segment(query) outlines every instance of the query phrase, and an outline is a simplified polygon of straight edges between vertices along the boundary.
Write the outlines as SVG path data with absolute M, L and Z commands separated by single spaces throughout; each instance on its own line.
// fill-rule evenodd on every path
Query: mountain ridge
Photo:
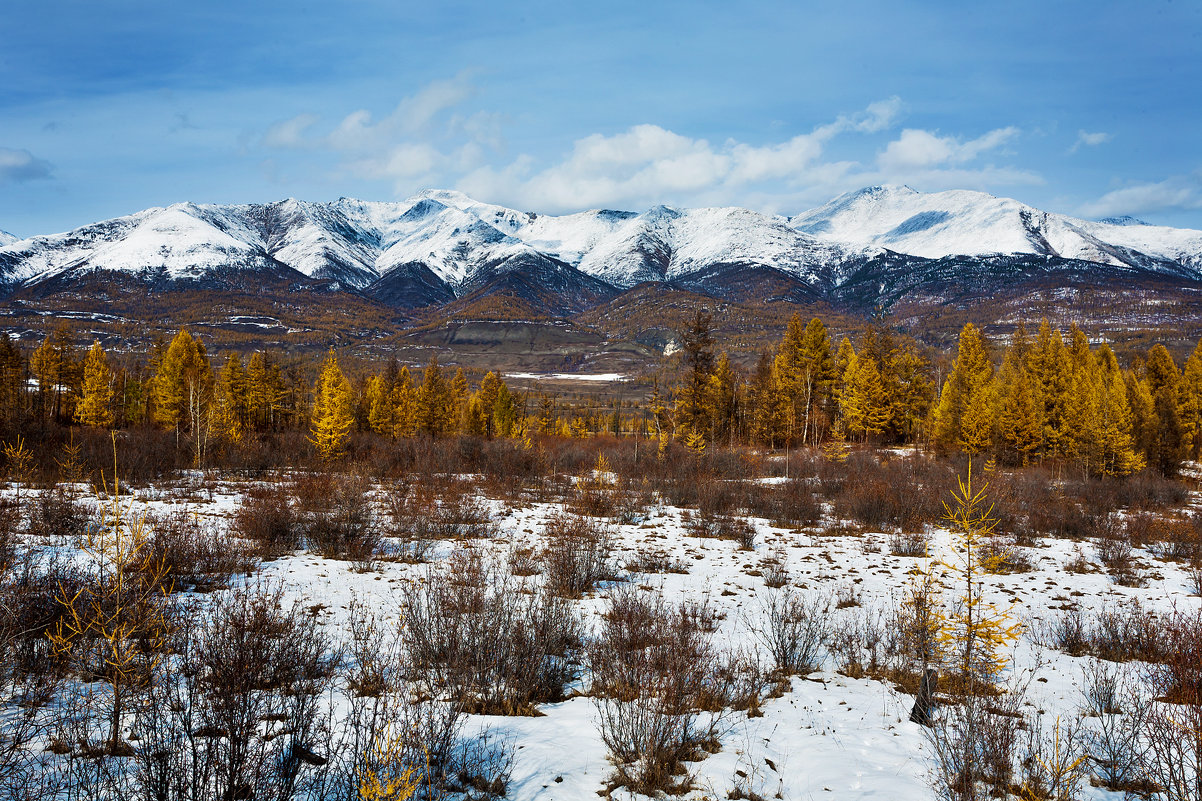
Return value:
M 999 315 L 1021 316 L 1024 308 L 1045 308 L 1059 286 L 1077 297 L 1122 301 L 1124 287 L 1139 287 L 1145 304 L 1188 310 L 1202 288 L 1202 231 L 1151 226 L 1129 219 L 1094 222 L 1046 212 L 1010 199 L 967 190 L 924 193 L 903 186 L 876 186 L 847 193 L 791 218 L 736 207 L 676 208 L 660 204 L 642 212 L 594 209 L 555 217 L 481 202 L 454 190 L 427 190 L 402 201 L 368 201 L 345 198 L 323 204 L 291 198 L 262 204 L 172 204 L 82 226 L 68 232 L 0 243 L 0 289 L 11 304 L 57 297 L 55 309 L 71 308 L 104 294 L 106 282 L 128 293 L 138 286 L 151 293 L 203 291 L 271 295 L 280 304 L 305 291 L 328 299 L 305 301 L 319 306 L 348 293 L 380 306 L 399 323 L 477 316 L 571 318 L 652 282 L 687 294 L 662 297 L 704 297 L 731 303 L 823 304 L 861 317 L 896 310 L 918 320 L 927 308 L 993 305 Z

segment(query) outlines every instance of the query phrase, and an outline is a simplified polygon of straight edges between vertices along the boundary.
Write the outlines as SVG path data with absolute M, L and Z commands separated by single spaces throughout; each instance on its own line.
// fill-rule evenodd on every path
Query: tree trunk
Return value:
M 917 696 L 909 717 L 910 721 L 929 727 L 933 722 L 932 714 L 935 706 L 935 695 L 937 691 L 939 673 L 937 669 L 928 667 L 924 670 Z

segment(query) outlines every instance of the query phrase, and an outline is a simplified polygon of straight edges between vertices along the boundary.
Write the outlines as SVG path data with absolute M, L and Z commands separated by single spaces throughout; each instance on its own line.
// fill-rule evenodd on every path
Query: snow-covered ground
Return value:
M 822 671 L 793 679 L 790 691 L 762 702 L 762 717 L 733 714 L 721 739 L 722 750 L 691 766 L 696 778 L 690 798 L 725 798 L 735 787 L 772 799 L 886 799 L 904 801 L 930 798 L 928 747 L 923 728 L 907 720 L 913 698 L 880 681 L 842 676 L 830 658 Z M 721 620 L 717 641 L 735 650 L 756 647 L 749 623 L 759 612 L 761 598 L 776 591 L 764 586 L 764 560 L 784 562 L 793 588 L 818 597 L 857 597 L 859 605 L 832 612 L 836 617 L 872 614 L 895 605 L 920 559 L 891 555 L 883 532 L 853 532 L 834 526 L 792 531 L 753 519 L 758 534 L 753 550 L 741 550 L 735 542 L 697 538 L 688 532 L 689 511 L 663 505 L 650 507 L 639 522 L 610 526 L 614 564 L 627 567 L 643 554 L 659 552 L 687 568 L 688 573 L 640 574 L 622 570 L 624 579 L 647 592 L 659 592 L 669 599 L 706 601 Z M 486 726 L 512 743 L 515 759 L 507 797 L 519 801 L 563 801 L 596 797 L 613 771 L 596 726 L 596 709 L 588 696 L 575 695 L 564 702 L 540 706 L 541 717 L 472 717 L 467 728 Z M 1137 548 L 1136 555 L 1147 584 L 1139 588 L 1115 585 L 1104 571 L 1069 574 L 1064 566 L 1078 555 L 1080 545 L 1062 540 L 1043 540 L 1025 551 L 1034 567 L 1030 572 L 986 578 L 986 594 L 1036 631 L 1071 601 L 1089 609 L 1134 598 L 1157 610 L 1196 610 L 1184 569 Z M 384 561 L 372 572 L 357 572 L 351 564 L 302 552 L 261 564 L 261 574 L 282 584 L 290 595 L 321 606 L 322 624 L 341 637 L 353 602 L 367 603 L 387 620 L 399 621 L 401 588 L 424 573 L 426 566 Z M 1041 647 L 1026 635 L 1014 649 L 1012 676 L 1029 684 L 1026 707 L 1048 723 L 1080 715 L 1082 673 L 1090 657 L 1075 658 Z M 136 492 L 136 507 L 156 514 L 181 509 L 222 525 L 231 518 L 249 484 L 214 480 L 193 473 L 181 485 L 153 487 Z M 503 561 L 514 545 L 538 546 L 546 521 L 563 509 L 550 503 L 513 506 L 489 499 L 497 536 L 469 543 Z M 590 627 L 596 624 L 607 605 L 604 588 L 576 602 Z M 1082 798 L 1117 800 L 1121 794 L 1082 785 Z M 433 550 L 433 561 L 445 560 L 457 545 L 443 541 Z M 933 531 L 934 552 L 948 548 L 949 534 Z

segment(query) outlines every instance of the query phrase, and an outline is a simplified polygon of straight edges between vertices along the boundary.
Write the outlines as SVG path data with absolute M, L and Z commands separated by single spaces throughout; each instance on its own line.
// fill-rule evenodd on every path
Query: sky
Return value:
M 90 222 L 176 202 L 245 203 L 279 200 L 402 199 L 426 188 L 454 188 L 481 200 L 548 214 L 602 207 L 641 210 L 659 203 L 680 206 L 735 205 L 790 216 L 867 185 L 906 184 L 920 190 L 974 189 L 1085 218 L 1132 215 L 1147 222 L 1202 229 L 1202 3 L 1195 0 L 1008 0 L 1004 3 L 864 0 L 818 2 L 488 2 L 377 0 L 188 3 L 42 0 L 6 3 L 0 62 L 0 228 L 22 237 L 66 230 Z

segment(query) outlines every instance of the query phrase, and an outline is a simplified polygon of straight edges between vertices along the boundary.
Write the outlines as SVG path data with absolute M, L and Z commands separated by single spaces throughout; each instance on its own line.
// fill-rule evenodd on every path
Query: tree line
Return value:
M 237 351 L 212 359 L 200 337 L 181 329 L 170 342 L 158 342 L 140 359 L 119 368 L 98 341 L 80 353 L 67 329 L 60 327 L 27 356 L 7 335 L 0 337 L 0 416 L 11 430 L 18 422 L 115 428 L 151 426 L 174 432 L 178 446 L 188 448 L 199 466 L 213 448 L 237 447 L 245 438 L 282 430 L 305 430 L 319 455 L 337 459 L 352 431 L 369 432 L 385 438 L 461 436 L 526 440 L 533 434 L 572 437 L 612 434 L 681 442 L 699 453 L 716 446 L 815 447 L 844 442 L 925 446 L 944 453 L 960 451 L 1011 466 L 1049 462 L 1079 468 L 1085 475 L 1122 476 L 1150 467 L 1170 475 L 1202 449 L 1202 342 L 1180 368 L 1160 343 L 1122 365 L 1107 343 L 1094 344 L 1075 324 L 1065 334 L 1044 321 L 1033 337 L 1020 324 L 1006 343 L 993 343 L 973 323 L 965 324 L 948 374 L 918 344 L 882 327 L 868 326 L 854 346 L 848 335 L 835 342 L 822 320 L 793 316 L 776 347 L 761 354 L 746 372 L 715 344 L 709 315 L 699 311 L 678 335 L 679 351 L 667 361 L 643 400 L 613 404 L 592 397 L 570 401 L 552 393 L 511 391 L 500 371 L 489 371 L 472 384 L 462 368 L 446 369 L 435 356 L 421 369 L 392 362 L 349 379 L 332 348 L 320 364 L 285 354 L 256 351 L 245 360 Z

